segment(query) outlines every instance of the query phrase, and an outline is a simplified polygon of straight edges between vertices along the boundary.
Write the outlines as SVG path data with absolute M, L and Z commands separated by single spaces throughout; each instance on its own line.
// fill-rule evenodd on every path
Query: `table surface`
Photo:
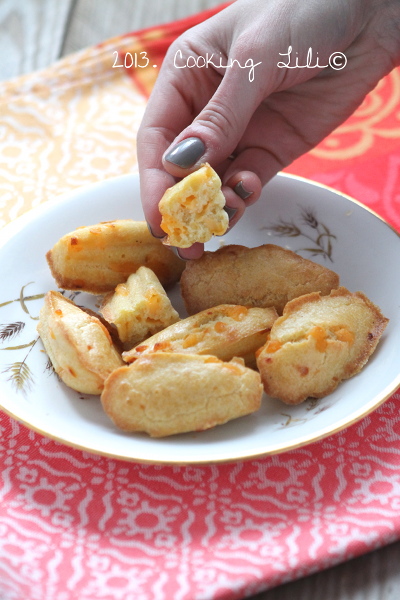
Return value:
M 45 67 L 61 57 L 114 36 L 180 18 L 217 5 L 222 0 L 56 0 L 0 0 L 0 81 Z M 333 568 L 254 596 L 251 600 L 313 600 L 398 600 L 400 596 L 400 541 Z

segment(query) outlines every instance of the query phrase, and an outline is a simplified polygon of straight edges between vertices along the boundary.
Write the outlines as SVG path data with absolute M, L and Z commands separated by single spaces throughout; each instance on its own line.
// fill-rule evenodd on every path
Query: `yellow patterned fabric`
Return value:
M 150 93 L 169 45 L 184 31 L 224 8 L 229 2 L 174 22 L 113 38 L 103 43 L 62 59 L 49 68 L 0 84 L 0 227 L 37 205 L 75 188 L 137 170 L 136 135 Z
M 127 36 L 65 58 L 44 71 L 37 72 L 0 84 L 0 227 L 27 210 L 39 204 L 74 188 L 122 174 L 134 172 L 137 168 L 136 151 L 136 133 L 144 111 L 146 99 L 121 68 L 112 68 L 114 51 L 125 52 L 132 44 L 132 38 Z

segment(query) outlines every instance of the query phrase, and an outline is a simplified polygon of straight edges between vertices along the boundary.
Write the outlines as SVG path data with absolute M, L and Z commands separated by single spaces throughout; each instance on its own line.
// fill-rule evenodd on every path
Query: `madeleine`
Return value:
M 288 404 L 297 404 L 309 397 L 320 398 L 332 393 L 342 380 L 350 378 L 360 371 L 373 353 L 388 322 L 379 309 L 361 292 L 352 293 L 343 287 L 331 292 L 330 296 L 321 296 L 320 292 L 302 296 L 288 303 L 283 312 L 283 316 L 277 319 L 272 327 L 268 341 L 258 354 L 257 363 L 266 393 Z
M 171 353 L 151 353 L 136 360 L 133 364 L 117 369 L 107 378 L 101 400 L 105 412 L 117 427 L 128 432 L 145 432 L 153 437 L 162 437 L 187 432 L 205 430 L 249 414 L 259 409 L 263 392 L 259 373 L 244 366 L 240 359 L 224 362 L 213 356 Z
M 123 364 L 122 358 L 113 343 L 108 331 L 98 318 L 84 311 L 60 293 L 55 291 L 46 293 L 37 328 L 45 349 L 53 365 L 55 371 L 66 385 L 82 393 L 98 395 L 102 392 L 105 379 L 117 368 Z

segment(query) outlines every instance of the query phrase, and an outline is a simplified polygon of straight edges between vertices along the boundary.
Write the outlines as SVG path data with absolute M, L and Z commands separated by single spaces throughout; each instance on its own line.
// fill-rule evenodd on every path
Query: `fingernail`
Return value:
M 186 261 L 190 260 L 180 255 L 179 248 L 172 246 L 167 247 L 179 258 L 182 260 Z
M 233 187 L 234 191 L 241 199 L 245 200 L 251 196 L 253 192 L 251 191 L 246 190 L 244 186 L 242 181 L 240 181 Z
M 228 214 L 229 220 L 230 221 L 231 221 L 237 212 L 237 210 L 236 208 L 232 208 L 227 206 L 224 206 L 224 209 L 227 214 Z
M 194 165 L 204 153 L 206 148 L 202 140 L 196 137 L 190 137 L 180 142 L 171 150 L 165 155 L 165 160 L 174 164 L 182 168 L 188 168 Z
M 152 230 L 150 225 L 147 223 L 146 222 L 149 231 L 153 237 L 157 238 L 155 239 L 160 239 L 164 238 L 166 234 L 164 234 L 160 236 L 154 234 Z

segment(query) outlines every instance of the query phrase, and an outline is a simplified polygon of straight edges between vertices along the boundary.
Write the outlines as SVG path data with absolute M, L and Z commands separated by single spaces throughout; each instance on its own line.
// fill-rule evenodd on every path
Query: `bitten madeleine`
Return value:
M 43 344 L 57 374 L 66 385 L 82 393 L 99 395 L 103 388 L 104 382 L 111 372 L 123 364 L 122 358 L 112 342 L 110 335 L 105 326 L 94 316 L 88 314 L 58 292 L 51 291 L 46 294 L 40 314 L 39 324 L 37 328 Z
M 141 266 L 145 266 L 153 270 L 163 285 L 167 286 L 178 281 L 184 267 L 184 262 L 167 249 L 160 240 L 153 237 L 149 231 L 145 222 L 129 220 L 115 220 L 94 225 L 81 227 L 63 236 L 46 255 L 52 274 L 61 289 L 80 290 L 95 294 L 102 294 L 113 291 L 118 284 L 126 281 L 129 275 L 135 272 Z
M 149 338 L 143 343 L 128 352 L 123 353 L 123 359 L 127 362 L 131 362 L 143 355 L 155 351 L 213 355 L 223 360 L 229 360 L 234 357 L 242 357 L 248 366 L 255 366 L 255 351 L 263 345 L 272 326 L 278 316 L 274 308 L 248 308 L 236 305 L 221 305 L 201 312 L 172 325 Z
M 217 174 L 209 165 L 205 164 L 196 171 L 192 173 L 170 188 L 166 190 L 159 204 L 159 210 L 162 216 L 161 227 L 169 236 L 164 240 L 165 244 L 183 248 L 189 247 L 196 242 L 208 242 L 213 235 L 223 235 L 228 227 L 228 215 L 224 209 L 225 199 L 221 189 L 221 181 Z
M 155 274 L 149 269 L 141 266 L 134 274 L 130 275 L 126 283 L 119 284 L 116 288 L 114 293 L 109 294 L 104 298 L 99 312 L 107 322 L 116 326 L 120 340 L 127 349 L 155 333 L 179 320 L 179 314 L 172 306 L 168 297 Z
M 154 437 L 161 437 L 186 432 L 204 430 L 256 411 L 260 406 L 262 394 L 262 387 L 259 373 L 244 366 L 239 359 L 228 362 L 223 362 L 213 356 L 170 353 L 153 353 L 141 357 L 129 366 L 122 367 L 116 370 L 107 378 L 101 400 L 104 410 L 117 427 L 125 431 L 143 431 Z
M 237 304 L 255 307 L 267 307 L 274 306 L 280 315 L 286 303 L 290 300 L 301 295 L 315 291 L 326 294 L 339 286 L 339 276 L 332 271 L 279 246 L 268 244 L 253 248 L 236 245 L 223 246 L 215 252 L 205 252 L 200 259 L 189 261 L 181 278 L 181 291 L 188 313 L 193 314 L 220 304 Z
M 309 397 L 321 398 L 334 391 L 340 382 L 358 373 L 372 354 L 388 322 L 379 309 L 361 292 L 352 293 L 343 287 L 331 292 L 330 296 L 322 296 L 318 293 L 312 293 L 293 300 L 286 305 L 282 317 L 278 318 L 272 327 L 268 341 L 258 354 L 257 363 L 266 393 L 288 404 L 297 404 Z

